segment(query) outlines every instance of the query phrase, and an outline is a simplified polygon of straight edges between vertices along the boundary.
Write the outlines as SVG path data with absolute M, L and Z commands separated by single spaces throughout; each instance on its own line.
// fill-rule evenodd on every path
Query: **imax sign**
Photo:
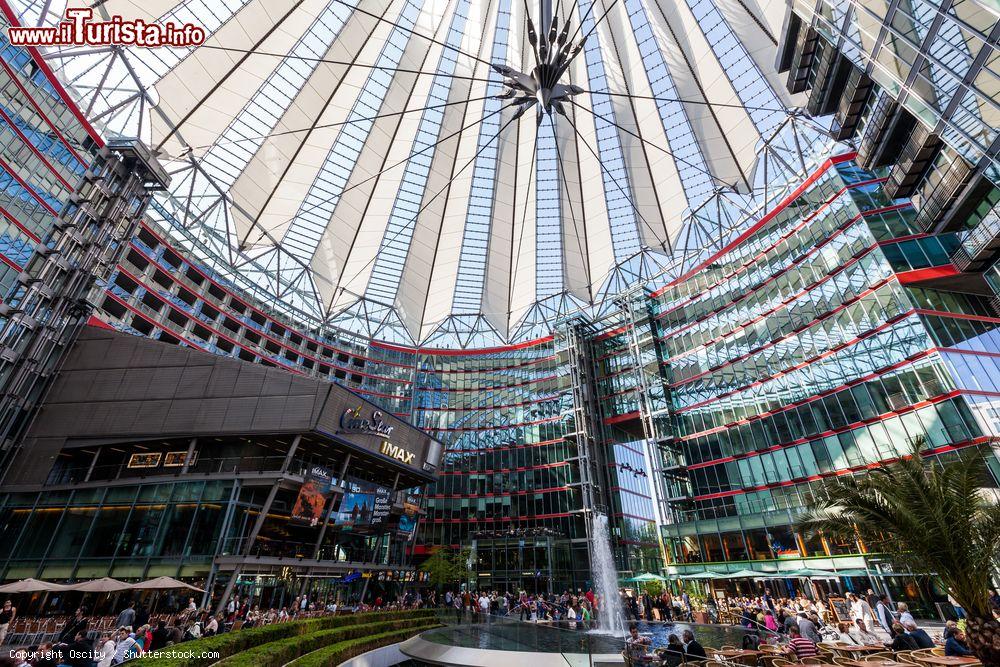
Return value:
M 408 451 L 387 441 L 383 441 L 380 447 L 380 452 L 407 465 L 414 465 L 415 454 Z

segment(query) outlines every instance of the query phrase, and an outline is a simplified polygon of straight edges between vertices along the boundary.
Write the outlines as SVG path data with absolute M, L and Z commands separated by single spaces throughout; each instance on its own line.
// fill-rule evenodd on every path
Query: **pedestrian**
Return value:
M 878 596 L 875 608 L 875 616 L 878 624 L 893 638 L 893 629 L 892 631 L 893 619 L 892 612 L 890 611 L 888 597 L 885 593 Z
M 135 618 L 136 614 L 134 601 L 130 601 L 125 609 L 120 612 L 116 620 L 115 626 L 120 628 L 124 627 L 129 628 L 135 627 Z
M 13 605 L 11 600 L 8 599 L 4 601 L 2 609 L 0 609 L 0 644 L 3 644 L 4 641 L 11 623 L 13 623 L 17 616 L 17 609 Z

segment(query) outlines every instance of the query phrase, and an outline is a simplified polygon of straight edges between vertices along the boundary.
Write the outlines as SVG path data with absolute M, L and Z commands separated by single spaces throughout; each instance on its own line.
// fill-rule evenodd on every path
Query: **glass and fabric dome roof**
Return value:
M 163 220 L 178 239 L 214 269 L 299 318 L 399 342 L 471 345 L 536 337 L 562 314 L 594 307 L 652 277 L 679 271 L 721 244 L 758 212 L 764 200 L 806 168 L 802 143 L 816 140 L 787 129 L 802 119 L 773 64 L 786 6 L 781 0 L 504 0 L 70 0 L 70 6 L 91 6 L 99 16 L 201 25 L 209 36 L 202 47 L 187 49 L 65 47 L 45 54 L 92 121 L 109 135 L 139 136 L 155 149 L 174 177 L 168 192 L 159 198 L 150 216 Z M 20 0 L 25 24 L 55 24 L 66 9 L 56 0 Z

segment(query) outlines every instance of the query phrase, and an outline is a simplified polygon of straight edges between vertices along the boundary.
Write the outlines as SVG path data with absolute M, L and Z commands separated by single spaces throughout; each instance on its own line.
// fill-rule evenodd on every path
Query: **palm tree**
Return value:
M 874 469 L 869 474 L 842 478 L 826 486 L 826 496 L 812 498 L 798 524 L 800 530 L 847 540 L 858 539 L 865 544 L 869 552 L 885 553 L 912 571 L 934 573 L 967 614 L 967 634 L 970 647 L 985 665 L 1000 665 L 1000 623 L 994 618 L 988 597 L 992 570 L 1000 561 L 1000 505 L 985 496 L 981 490 L 988 475 L 982 451 L 963 453 L 948 461 L 935 463 L 924 459 L 920 454 L 923 443 L 921 438 L 914 446 L 913 454 Z

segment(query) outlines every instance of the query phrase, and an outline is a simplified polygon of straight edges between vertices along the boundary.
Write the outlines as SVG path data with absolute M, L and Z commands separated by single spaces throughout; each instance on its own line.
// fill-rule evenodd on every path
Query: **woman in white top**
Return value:
M 116 645 L 109 633 L 103 633 L 97 643 L 96 651 L 97 667 L 110 667 L 111 663 L 115 656 L 116 650 Z
M 872 613 L 871 608 L 867 601 L 852 594 L 850 597 L 851 601 L 850 609 L 852 618 L 856 623 L 860 620 L 866 622 L 872 618 Z

